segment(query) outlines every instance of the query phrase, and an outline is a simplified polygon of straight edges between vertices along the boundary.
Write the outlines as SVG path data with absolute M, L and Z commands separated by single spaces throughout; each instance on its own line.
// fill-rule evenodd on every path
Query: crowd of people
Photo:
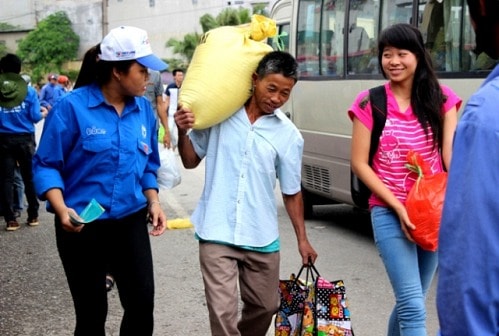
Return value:
M 145 30 L 123 25 L 111 30 L 101 41 L 86 52 L 74 88 L 66 75 L 49 74 L 39 94 L 30 84 L 29 76 L 21 76 L 21 60 L 13 53 L 0 58 L 0 208 L 9 232 L 21 228 L 18 219 L 27 199 L 27 226 L 38 226 L 40 199 L 53 215 L 57 247 L 74 304 L 76 318 L 75 335 L 105 335 L 108 291 L 116 284 L 124 311 L 119 335 L 153 335 L 154 323 L 154 270 L 150 239 L 164 234 L 167 219 L 160 202 L 156 172 L 160 165 L 159 146 L 176 147 L 185 168 L 194 169 L 205 159 L 205 183 L 201 198 L 191 217 L 199 249 L 199 259 L 212 335 L 265 336 L 279 305 L 278 288 L 281 245 L 274 189 L 278 180 L 285 207 L 293 227 L 303 265 L 316 261 L 318 254 L 307 237 L 301 190 L 301 161 L 304 141 L 297 127 L 278 109 L 287 102 L 298 79 L 298 64 L 290 53 L 275 50 L 263 56 L 251 77 L 251 95 L 227 120 L 205 129 L 193 129 L 196 118 L 194 111 L 171 100 L 181 88 L 184 70 L 173 69 L 174 81 L 164 91 L 160 73 L 169 66 L 153 53 Z M 499 334 L 499 246 L 498 207 L 495 182 L 499 180 L 496 163 L 498 124 L 496 101 L 499 67 L 495 68 L 458 117 L 462 101 L 450 88 L 439 83 L 420 31 L 409 24 L 395 24 L 384 29 L 378 40 L 378 65 L 386 80 L 386 121 L 374 155 L 370 158 L 374 114 L 367 90 L 360 92 L 347 112 L 353 123 L 351 168 L 372 192 L 369 202 L 374 241 L 393 289 L 395 304 L 388 321 L 387 336 L 427 336 L 425 298 L 438 268 L 437 304 L 441 336 Z M 417 178 L 407 171 L 405 156 L 411 149 L 423 155 L 433 173 L 448 171 L 448 184 L 442 216 L 439 251 L 428 251 L 416 244 L 410 232 L 415 229 L 404 203 Z M 484 52 L 493 58 L 499 58 L 499 4 L 497 0 L 469 1 L 470 16 L 476 30 L 476 52 Z M 101 210 L 98 217 L 88 221 L 78 215 L 90 204 Z M 34 125 L 46 117 L 40 144 L 35 144 Z M 166 130 L 161 139 L 158 135 L 161 126 Z M 238 302 L 244 302 L 239 315 Z M 173 121 L 177 134 L 173 139 Z

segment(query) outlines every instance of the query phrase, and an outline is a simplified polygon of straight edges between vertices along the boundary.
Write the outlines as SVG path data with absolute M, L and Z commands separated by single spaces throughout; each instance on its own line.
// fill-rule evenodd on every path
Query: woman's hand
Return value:
M 401 228 L 405 235 L 408 240 L 414 243 L 416 243 L 415 242 L 410 233 L 410 230 L 414 230 L 416 227 L 411 221 L 409 218 L 407 211 L 404 205 L 400 204 L 396 209 L 394 207 L 394 209 L 398 216 L 400 221 Z
M 79 216 L 74 209 L 70 208 L 67 208 L 67 211 L 63 212 L 59 217 L 63 230 L 67 231 L 68 232 L 75 232 L 75 233 L 79 232 L 83 229 L 85 225 L 83 224 L 75 223 L 71 222 L 70 213 L 72 217 L 77 219 L 83 221 Z
M 164 135 L 162 140 L 164 148 L 166 148 L 170 149 L 171 147 L 171 140 L 170 133 L 169 131 L 165 131 Z
M 154 201 L 149 204 L 148 209 L 149 220 L 153 227 L 150 233 L 153 236 L 158 236 L 163 234 L 167 226 L 167 218 L 161 207 L 161 205 L 158 201 Z

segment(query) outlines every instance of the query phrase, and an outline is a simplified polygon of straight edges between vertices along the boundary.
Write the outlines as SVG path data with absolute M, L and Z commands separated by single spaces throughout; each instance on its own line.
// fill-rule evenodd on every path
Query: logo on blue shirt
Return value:
M 105 129 L 96 127 L 97 126 L 92 126 L 91 128 L 87 128 L 86 130 L 86 134 L 89 135 L 103 135 L 107 133 L 107 131 Z

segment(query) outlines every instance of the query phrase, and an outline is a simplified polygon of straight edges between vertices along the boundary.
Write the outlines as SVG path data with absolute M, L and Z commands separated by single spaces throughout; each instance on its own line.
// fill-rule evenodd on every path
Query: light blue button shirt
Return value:
M 239 246 L 262 247 L 274 242 L 279 238 L 276 201 L 274 191 L 278 178 L 281 192 L 290 195 L 296 194 L 301 189 L 301 160 L 303 149 L 303 139 L 297 128 L 279 109 L 273 114 L 261 117 L 255 123 L 251 124 L 243 107 L 227 120 L 208 129 L 191 131 L 190 137 L 199 158 L 206 158 L 205 167 L 205 186 L 199 202 L 191 218 L 200 239 L 221 242 Z
M 89 85 L 72 91 L 60 99 L 47 116 L 39 147 L 33 159 L 34 181 L 38 196 L 42 198 L 47 191 L 53 188 L 58 188 L 62 190 L 66 204 L 80 213 L 93 197 L 107 210 L 99 219 L 112 219 L 121 218 L 137 211 L 146 206 L 147 201 L 142 191 L 149 189 L 158 189 L 156 173 L 160 164 L 157 141 L 156 120 L 150 104 L 145 97 L 132 97 L 128 99 L 120 117 L 113 106 L 106 103 L 99 86 Z M 49 204 L 48 210 L 52 211 Z
M 442 336 L 468 335 L 491 336 L 499 336 L 499 177 L 499 106 L 498 102 L 499 90 L 499 64 L 487 78 L 478 91 L 474 93 L 467 103 L 457 126 L 454 142 L 439 236 L 439 270 L 437 290 L 437 306 Z

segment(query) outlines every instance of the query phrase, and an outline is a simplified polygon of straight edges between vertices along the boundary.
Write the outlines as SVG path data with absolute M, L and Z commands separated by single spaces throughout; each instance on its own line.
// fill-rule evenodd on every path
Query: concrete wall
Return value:
M 2 0 L 2 9 L 0 12 L 0 22 L 8 23 L 19 28 L 23 32 L 8 32 L 0 33 L 0 40 L 11 41 L 14 39 L 19 40 L 23 36 L 36 27 L 37 22 L 58 11 L 65 11 L 72 23 L 73 29 L 80 37 L 80 46 L 78 56 L 80 59 L 87 49 L 102 39 L 102 0 L 87 0 L 83 1 L 61 0 Z M 10 51 L 14 52 L 18 47 L 8 45 Z
M 203 32 L 199 23 L 199 18 L 205 14 L 217 15 L 231 3 L 232 8 L 246 7 L 263 1 L 237 0 L 101 0 L 1 0 L 0 22 L 5 22 L 19 27 L 25 31 L 22 35 L 35 28 L 37 22 L 58 11 L 65 11 L 70 19 L 74 30 L 80 37 L 80 48 L 77 57 L 82 58 L 86 50 L 100 41 L 105 33 L 111 29 L 121 25 L 130 25 L 145 29 L 148 33 L 153 50 L 159 57 L 168 58 L 173 56 L 170 49 L 165 46 L 166 42 L 171 38 L 182 39 L 186 33 Z M 14 41 L 19 39 L 19 34 L 13 37 L 8 33 L 0 33 L 0 41 L 8 39 Z
M 108 16 L 110 29 L 120 25 L 130 25 L 139 27 L 148 31 L 150 41 L 154 52 L 160 56 L 165 58 L 169 58 L 173 56 L 170 49 L 165 46 L 166 42 L 171 38 L 182 39 L 185 34 L 197 32 L 202 34 L 202 29 L 199 23 L 199 18 L 205 14 L 217 15 L 224 9 L 228 7 L 227 0 L 109 0 L 109 9 Z M 245 1 L 247 7 L 250 1 Z M 241 5 L 233 6 L 237 8 Z

